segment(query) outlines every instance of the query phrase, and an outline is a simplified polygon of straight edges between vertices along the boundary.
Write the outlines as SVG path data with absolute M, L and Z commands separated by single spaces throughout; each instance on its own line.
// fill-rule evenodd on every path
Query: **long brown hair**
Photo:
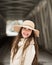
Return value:
M 23 29 L 21 28 L 18 35 L 16 36 L 12 45 L 11 53 L 14 55 L 12 55 L 12 59 L 13 59 L 18 50 L 18 44 L 20 40 L 22 37 L 21 30 Z M 33 37 L 36 44 L 36 38 L 34 32 L 32 31 L 31 35 L 29 37 L 26 41 L 24 46 L 23 51 L 23 53 L 25 49 L 29 46 L 30 42 L 32 39 Z

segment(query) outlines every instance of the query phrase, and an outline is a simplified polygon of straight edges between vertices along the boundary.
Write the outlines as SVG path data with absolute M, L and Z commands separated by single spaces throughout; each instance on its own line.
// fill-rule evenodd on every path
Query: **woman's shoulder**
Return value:
M 35 44 L 34 39 L 33 37 L 30 42 L 30 45 L 34 45 Z
M 34 44 L 34 40 L 33 37 L 31 41 L 30 42 L 30 46 L 29 44 L 28 48 L 32 48 L 31 49 L 35 47 L 34 45 L 35 43 Z

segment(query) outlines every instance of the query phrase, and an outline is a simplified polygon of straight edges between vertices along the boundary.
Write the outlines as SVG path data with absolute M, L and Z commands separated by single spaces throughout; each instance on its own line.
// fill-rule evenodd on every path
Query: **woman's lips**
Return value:
M 28 36 L 28 34 L 26 33 L 22 33 L 26 36 Z

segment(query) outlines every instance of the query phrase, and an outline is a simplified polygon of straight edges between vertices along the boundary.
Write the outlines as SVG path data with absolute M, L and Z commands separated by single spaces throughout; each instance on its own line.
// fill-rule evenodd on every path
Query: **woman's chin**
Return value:
M 23 38 L 28 38 L 28 36 L 23 36 Z

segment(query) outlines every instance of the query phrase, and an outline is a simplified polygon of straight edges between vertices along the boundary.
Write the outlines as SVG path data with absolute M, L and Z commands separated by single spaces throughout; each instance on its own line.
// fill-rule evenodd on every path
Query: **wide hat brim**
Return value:
M 19 32 L 21 28 L 22 27 L 23 27 L 33 30 L 35 35 L 38 37 L 39 37 L 39 30 L 31 28 L 32 27 L 21 25 L 15 25 L 14 24 L 13 29 L 15 32 Z

